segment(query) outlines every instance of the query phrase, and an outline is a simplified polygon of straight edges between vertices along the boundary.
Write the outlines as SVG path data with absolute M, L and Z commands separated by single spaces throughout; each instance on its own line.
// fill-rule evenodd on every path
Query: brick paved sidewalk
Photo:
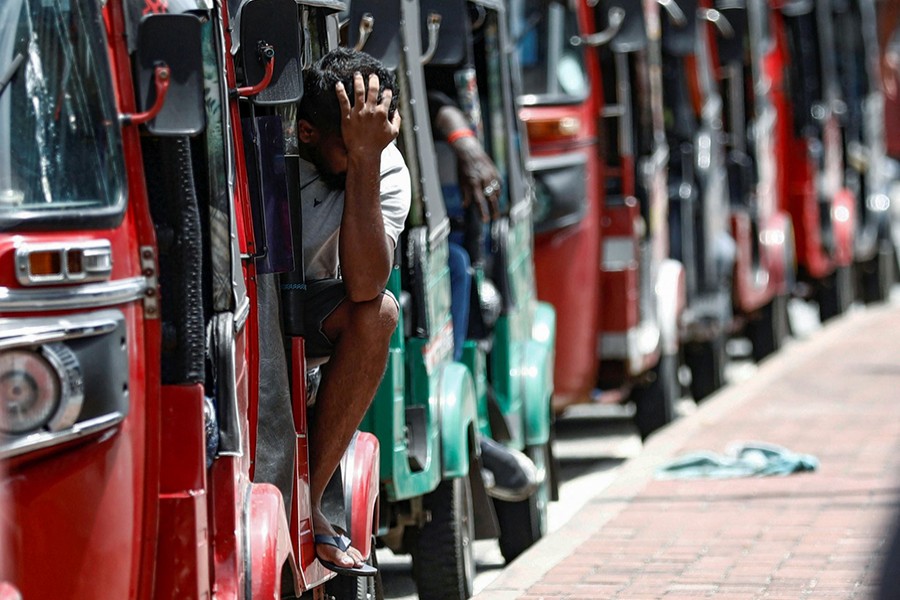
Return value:
M 707 401 L 694 415 L 680 420 L 650 440 L 641 455 L 626 464 L 613 484 L 594 497 L 568 524 L 539 543 L 515 562 L 477 598 L 481 600 L 538 599 L 689 599 L 713 597 L 728 600 L 870 598 L 876 589 L 882 556 L 900 505 L 900 307 L 886 307 L 855 312 L 802 341 L 795 342 L 763 365 L 751 380 L 728 389 Z M 817 472 L 778 477 L 722 480 L 660 481 L 653 478 L 654 469 L 678 455 L 700 449 L 722 452 L 730 442 L 754 440 L 779 444 L 797 452 L 813 454 L 821 461 Z

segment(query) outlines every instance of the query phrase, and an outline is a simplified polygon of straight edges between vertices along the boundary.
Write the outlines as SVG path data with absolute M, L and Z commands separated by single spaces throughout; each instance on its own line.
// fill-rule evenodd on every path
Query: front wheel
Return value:
M 821 281 L 819 285 L 818 295 L 820 319 L 823 323 L 846 312 L 849 308 L 853 300 L 853 282 L 851 266 L 838 266 L 832 273 Z
M 896 259 L 894 245 L 890 240 L 884 239 L 879 242 L 879 249 L 876 255 L 870 260 L 860 265 L 862 294 L 864 303 L 878 303 L 887 301 L 890 296 L 890 292 L 895 280 Z
M 685 353 L 685 360 L 691 372 L 691 393 L 696 402 L 700 402 L 720 389 L 725 383 L 725 369 L 727 360 L 725 335 L 722 333 L 707 341 L 690 343 L 684 347 Z
M 635 417 L 635 422 L 642 440 L 646 440 L 652 433 L 673 421 L 676 416 L 676 404 L 679 398 L 679 391 L 680 387 L 677 377 L 677 355 L 662 354 L 658 363 L 650 373 L 650 381 L 640 386 L 636 387 L 632 393 L 636 408 Z
M 548 507 L 551 495 L 551 456 L 549 442 L 541 445 L 526 447 L 526 454 L 534 463 L 542 480 L 537 490 L 527 499 L 517 502 L 510 502 L 494 499 L 494 505 L 500 528 L 499 546 L 502 554 L 507 563 L 511 562 L 546 534 L 548 517 Z
M 752 345 L 752 355 L 755 362 L 759 362 L 781 349 L 790 334 L 790 329 L 788 309 L 788 296 L 783 294 L 775 297 L 761 309 L 760 317 L 756 320 L 749 323 L 747 327 L 747 333 Z
M 472 494 L 469 478 L 465 476 L 442 481 L 437 488 L 423 499 L 424 509 L 431 513 L 431 520 L 419 529 L 412 554 L 413 562 L 413 576 L 416 582 L 418 594 L 421 600 L 466 600 L 473 595 L 475 570 L 474 547 L 474 514 Z

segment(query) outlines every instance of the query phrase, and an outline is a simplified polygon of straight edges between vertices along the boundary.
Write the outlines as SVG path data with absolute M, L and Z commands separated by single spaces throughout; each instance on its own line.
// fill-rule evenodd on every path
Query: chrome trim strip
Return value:
M 436 227 L 429 231 L 428 240 L 431 246 L 443 239 L 449 237 L 451 230 L 449 218 L 443 218 Z
M 242 553 L 243 570 L 245 578 L 244 590 L 245 594 L 245 598 L 252 598 L 252 580 L 253 570 L 250 526 L 251 522 L 250 514 L 251 510 L 251 503 L 252 483 L 244 488 L 244 497 L 242 500 L 240 536 L 243 548 Z
M 580 152 L 571 152 L 565 154 L 547 157 L 531 157 L 526 163 L 525 167 L 528 172 L 536 172 L 554 169 L 560 169 L 568 167 L 586 165 L 588 161 L 588 157 L 586 153 Z
M 127 279 L 62 288 L 44 289 L 14 289 L 0 286 L 0 312 L 22 312 L 51 311 L 67 309 L 96 308 L 128 303 L 141 299 L 148 289 L 147 280 L 142 276 Z
M 342 479 L 342 487 L 344 498 L 344 512 L 345 526 L 347 531 L 352 530 L 352 514 L 354 483 L 354 475 L 357 471 L 356 460 L 356 448 L 359 434 L 359 430 L 355 430 L 353 434 L 350 443 L 345 451 L 340 463 L 340 467 L 339 471 Z
M 249 297 L 244 296 L 236 310 L 234 320 L 234 329 L 235 333 L 239 333 L 244 327 L 249 316 L 250 308 L 250 304 Z
M 517 201 L 512 207 L 509 212 L 510 219 L 512 222 L 517 223 L 527 218 L 532 213 L 532 206 L 531 202 L 523 201 Z
M 77 423 L 67 430 L 56 432 L 40 432 L 31 434 L 23 438 L 5 442 L 8 438 L 3 438 L 4 442 L 0 442 L 0 459 L 6 459 L 53 446 L 69 442 L 97 433 L 115 426 L 124 421 L 125 415 L 120 412 L 114 412 L 103 416 Z
M 47 318 L 0 318 L 0 350 L 6 350 L 20 346 L 44 344 L 89 336 L 106 334 L 114 330 L 123 317 L 119 311 L 103 311 L 98 313 Z

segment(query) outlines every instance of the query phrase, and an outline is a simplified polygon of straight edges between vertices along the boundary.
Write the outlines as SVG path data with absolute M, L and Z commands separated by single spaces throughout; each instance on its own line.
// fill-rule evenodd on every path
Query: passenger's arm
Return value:
M 474 201 L 483 220 L 487 221 L 491 216 L 495 218 L 499 216 L 499 203 L 501 179 L 496 167 L 484 150 L 480 142 L 471 132 L 470 124 L 463 113 L 453 104 L 445 104 L 436 110 L 432 125 L 448 142 L 457 158 L 460 184 L 464 206 L 468 206 Z
M 341 270 L 348 296 L 354 303 L 374 299 L 385 287 L 393 262 L 394 242 L 385 232 L 381 207 L 380 186 L 381 151 L 398 136 L 401 118 L 398 111 L 388 120 L 392 91 L 385 89 L 380 103 L 378 97 L 380 83 L 377 76 L 371 74 L 367 86 L 360 74 L 355 74 L 354 81 L 355 102 L 352 108 L 344 86 L 338 83 L 336 91 L 342 114 L 342 134 L 347 153 L 347 167 L 344 210 L 341 224 L 339 247 Z

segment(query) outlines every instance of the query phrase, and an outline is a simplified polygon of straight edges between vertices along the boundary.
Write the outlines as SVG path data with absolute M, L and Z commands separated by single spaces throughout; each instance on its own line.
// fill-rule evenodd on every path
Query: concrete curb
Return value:
M 479 600 L 513 600 L 526 594 L 527 590 L 599 531 L 625 508 L 645 487 L 661 464 L 674 457 L 694 435 L 706 428 L 713 426 L 801 362 L 812 360 L 860 324 L 896 310 L 894 305 L 852 311 L 804 339 L 794 340 L 778 353 L 763 363 L 752 378 L 742 383 L 727 387 L 703 402 L 695 413 L 675 422 L 650 438 L 639 455 L 625 462 L 620 468 L 613 482 L 590 500 L 560 529 L 544 538 L 504 569 L 503 573 L 475 598 Z

